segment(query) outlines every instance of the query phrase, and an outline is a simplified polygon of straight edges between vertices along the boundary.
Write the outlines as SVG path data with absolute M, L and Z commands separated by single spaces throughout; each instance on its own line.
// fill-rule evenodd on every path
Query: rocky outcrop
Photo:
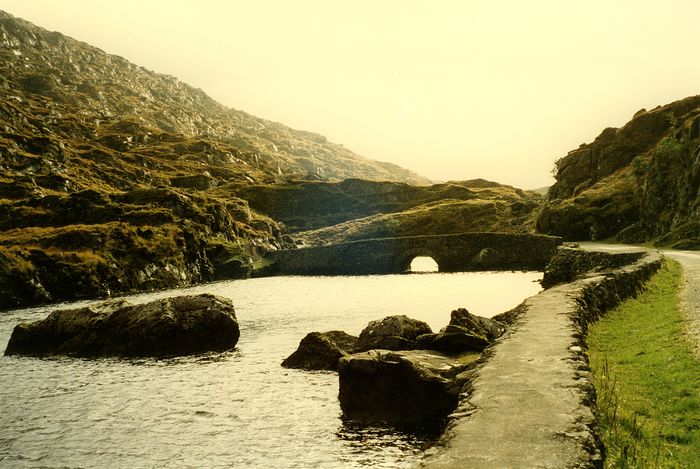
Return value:
M 426 322 L 413 319 L 404 315 L 388 316 L 381 320 L 371 321 L 367 326 L 360 334 L 355 350 L 357 352 L 361 352 L 376 349 L 395 350 L 411 350 L 416 348 L 417 344 L 417 339 L 420 335 L 433 333 L 430 327 Z
M 384 422 L 403 425 L 434 427 L 442 422 L 448 414 L 455 409 L 462 386 L 469 378 L 469 370 L 478 355 L 464 356 L 459 358 L 449 357 L 438 352 L 422 351 L 399 351 L 374 350 L 351 355 L 341 359 L 339 365 L 339 398 L 344 417 L 365 422 Z
M 237 343 L 240 333 L 233 305 L 230 300 L 212 295 L 204 295 L 168 298 L 138 305 L 132 305 L 125 301 L 109 302 L 93 306 L 76 309 L 55 311 L 44 320 L 15 326 L 4 355 L 28 355 L 32 356 L 67 355 L 86 357 L 112 356 L 133 357 L 158 357 L 193 354 L 232 349 Z
M 438 333 L 421 335 L 417 340 L 419 348 L 439 351 L 450 354 L 462 353 L 469 351 L 482 351 L 492 343 L 505 332 L 507 326 L 492 319 L 482 317 L 471 314 L 464 307 L 451 312 L 451 319 L 449 324 Z
M 297 350 L 294 352 L 282 362 L 282 366 L 286 368 L 290 368 L 310 370 L 327 370 L 336 371 L 338 367 L 338 363 L 341 358 L 350 354 L 354 351 L 358 338 L 342 331 L 330 331 L 325 333 L 317 332 L 312 332 L 306 335 L 301 341 Z
M 595 240 L 614 239 L 624 242 L 638 243 L 650 241 L 679 248 L 700 248 L 700 96 L 694 96 L 646 111 L 640 111 L 621 129 L 606 128 L 595 141 L 581 146 L 556 162 L 556 183 L 549 190 L 548 199 L 537 220 L 537 231 L 561 236 L 568 240 Z

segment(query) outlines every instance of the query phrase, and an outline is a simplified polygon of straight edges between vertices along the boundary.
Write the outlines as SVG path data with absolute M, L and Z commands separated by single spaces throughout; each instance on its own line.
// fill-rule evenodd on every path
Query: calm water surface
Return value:
M 337 398 L 337 375 L 330 372 L 305 372 L 280 368 L 280 362 L 297 348 L 298 342 L 309 331 L 339 329 L 357 335 L 369 321 L 393 314 L 404 314 L 428 322 L 435 331 L 447 324 L 451 310 L 462 306 L 479 315 L 490 316 L 508 310 L 539 291 L 539 273 L 505 272 L 489 273 L 423 274 L 356 277 L 279 277 L 224 282 L 187 289 L 129 297 L 132 302 L 143 302 L 176 294 L 209 292 L 233 299 L 242 333 L 235 351 L 175 359 L 151 360 L 0 357 L 0 467 L 253 467 L 258 468 L 409 467 L 419 459 L 429 437 L 379 427 L 361 428 L 343 422 Z M 4 350 L 14 325 L 44 318 L 51 309 L 39 308 L 0 313 L 0 352 Z

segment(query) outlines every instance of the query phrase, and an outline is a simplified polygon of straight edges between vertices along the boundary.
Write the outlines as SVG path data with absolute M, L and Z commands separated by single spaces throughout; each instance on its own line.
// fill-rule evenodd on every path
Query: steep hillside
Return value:
M 184 285 L 220 278 L 247 276 L 261 252 L 294 245 L 277 222 L 250 209 L 246 201 L 230 191 L 211 191 L 218 186 L 272 183 L 294 177 L 336 180 L 347 176 L 423 183 L 427 180 L 398 167 L 365 159 L 317 134 L 295 130 L 220 105 L 202 92 L 171 77 L 154 73 L 88 45 L 0 12 L 0 308 Z
M 533 215 L 542 198 L 537 194 L 492 182 L 479 179 L 469 181 L 451 182 L 429 186 L 413 186 L 401 183 L 387 183 L 357 180 L 348 180 L 336 183 L 306 182 L 284 185 L 252 185 L 238 190 L 238 194 L 247 199 L 253 208 L 285 223 L 295 236 L 308 244 L 320 244 L 368 238 L 482 231 L 525 232 L 534 230 Z
M 423 183 L 428 180 L 397 166 L 365 159 L 317 134 L 296 130 L 220 105 L 200 90 L 192 88 L 173 77 L 155 73 L 56 32 L 50 32 L 0 11 L 0 90 L 3 94 L 3 118 L 8 139 L 26 133 L 70 140 L 64 143 L 74 150 L 74 144 L 89 142 L 94 149 L 128 155 L 127 160 L 135 167 L 123 169 L 141 169 L 138 180 L 147 184 L 166 183 L 174 174 L 160 174 L 153 160 L 172 161 L 167 173 L 208 174 L 213 183 L 231 180 L 259 181 L 294 176 L 340 179 L 350 177 Z
M 641 110 L 621 129 L 607 128 L 592 142 L 572 151 L 556 163 L 556 184 L 550 188 L 547 202 L 537 220 L 537 229 L 544 233 L 559 235 L 572 240 L 611 239 L 627 242 L 650 242 L 682 248 L 700 248 L 700 96 L 684 99 L 649 111 Z

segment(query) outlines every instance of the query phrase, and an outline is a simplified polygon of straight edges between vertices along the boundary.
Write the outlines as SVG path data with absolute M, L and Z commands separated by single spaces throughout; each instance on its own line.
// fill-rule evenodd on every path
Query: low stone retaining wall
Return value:
M 547 264 L 542 282 L 544 288 L 550 287 L 558 283 L 569 282 L 588 272 L 609 270 L 633 263 L 645 255 L 644 251 L 620 252 L 584 250 L 569 246 L 563 246 L 558 248 L 556 252 Z
M 420 466 L 428 468 L 579 467 L 603 467 L 602 452 L 595 434 L 595 419 L 591 409 L 595 396 L 585 349 L 585 335 L 588 325 L 608 309 L 639 292 L 645 283 L 662 265 L 662 255 L 643 250 L 630 258 L 631 264 L 606 271 L 588 274 L 572 282 L 555 286 L 525 301 L 511 329 L 488 353 L 489 357 L 475 369 L 475 377 L 463 390 L 458 407 L 439 444 L 428 450 Z M 586 259 L 587 251 L 578 251 L 577 258 Z M 600 258 L 600 252 L 592 251 L 591 258 Z

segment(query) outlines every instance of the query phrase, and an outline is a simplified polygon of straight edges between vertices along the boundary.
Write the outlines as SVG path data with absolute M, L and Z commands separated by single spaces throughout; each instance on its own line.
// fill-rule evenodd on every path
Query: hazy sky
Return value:
M 225 105 L 296 128 L 318 132 L 364 156 L 401 165 L 436 180 L 485 178 L 529 189 L 551 184 L 552 163 L 582 143 L 592 141 L 605 126 L 622 126 L 636 111 L 700 93 L 700 67 L 696 48 L 700 42 L 700 1 L 484 1 L 280 0 L 276 1 L 188 0 L 0 0 L 0 9 L 91 44 L 157 72 L 173 75 L 205 92 Z

